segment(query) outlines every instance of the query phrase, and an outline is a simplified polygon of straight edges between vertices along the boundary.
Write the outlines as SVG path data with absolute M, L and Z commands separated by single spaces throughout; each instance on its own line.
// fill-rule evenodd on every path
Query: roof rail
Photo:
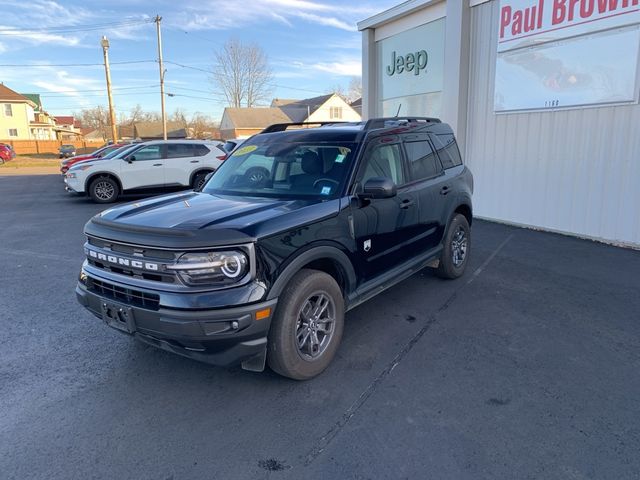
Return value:
M 406 123 L 441 123 L 441 119 L 430 117 L 384 117 L 382 118 L 374 118 L 367 121 L 364 127 L 364 131 L 369 130 L 381 128 L 385 128 L 387 122 Z
M 261 133 L 271 133 L 285 131 L 290 126 L 322 126 L 326 125 L 335 124 L 345 123 L 347 122 L 325 121 L 319 121 L 317 122 L 301 122 L 281 123 L 273 124 L 265 128 Z

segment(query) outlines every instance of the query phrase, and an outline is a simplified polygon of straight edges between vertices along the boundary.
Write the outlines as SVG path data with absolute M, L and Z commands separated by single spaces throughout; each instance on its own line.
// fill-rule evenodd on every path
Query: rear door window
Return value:
M 445 169 L 452 168 L 456 166 L 462 165 L 462 159 L 455 138 L 453 134 L 443 134 L 441 135 L 432 135 L 432 138 L 439 157 Z
M 429 141 L 425 137 L 420 139 L 404 141 L 408 161 L 410 174 L 413 181 L 431 178 L 442 173 L 442 167 Z
M 174 158 L 180 158 L 191 157 L 195 156 L 194 153 L 194 145 L 192 144 L 174 143 L 176 144 L 167 144 L 167 158 L 171 159 Z
M 211 151 L 206 145 L 202 144 L 197 144 L 194 146 L 195 154 L 196 157 L 203 156 L 207 155 Z

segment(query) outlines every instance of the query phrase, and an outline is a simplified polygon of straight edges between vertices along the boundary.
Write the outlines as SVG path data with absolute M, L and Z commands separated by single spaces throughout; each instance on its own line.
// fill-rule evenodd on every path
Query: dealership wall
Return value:
M 471 29 L 466 144 L 466 162 L 475 176 L 474 213 L 478 216 L 624 244 L 640 246 L 640 108 L 638 104 L 601 107 L 587 107 L 563 110 L 509 113 L 494 113 L 494 86 L 500 1 L 493 0 L 471 8 Z

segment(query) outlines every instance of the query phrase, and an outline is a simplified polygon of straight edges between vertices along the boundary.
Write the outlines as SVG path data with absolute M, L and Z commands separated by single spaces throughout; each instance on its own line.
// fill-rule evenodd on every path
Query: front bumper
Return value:
M 72 193 L 84 193 L 84 187 L 83 183 L 80 179 L 76 178 L 68 178 L 65 173 L 64 179 L 65 187 L 65 191 Z
M 177 309 L 164 307 L 161 300 L 157 308 L 143 308 L 110 296 L 101 295 L 92 290 L 89 283 L 81 278 L 75 290 L 78 302 L 99 318 L 103 318 L 103 305 L 125 306 L 133 315 L 129 322 L 129 333 L 139 340 L 155 347 L 210 364 L 225 366 L 238 364 L 265 353 L 270 322 L 275 310 L 277 299 L 263 302 L 222 308 L 196 309 Z M 264 313 L 268 308 L 271 312 L 265 318 L 257 319 L 256 312 Z M 128 285 L 115 285 L 126 290 Z M 175 293 L 167 293 L 173 296 L 181 294 Z

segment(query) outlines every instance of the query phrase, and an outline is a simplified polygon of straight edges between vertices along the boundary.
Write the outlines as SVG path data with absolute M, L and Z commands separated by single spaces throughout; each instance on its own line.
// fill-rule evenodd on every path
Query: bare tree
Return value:
M 192 138 L 205 139 L 209 138 L 216 139 L 220 138 L 219 125 L 208 116 L 199 112 L 193 114 L 188 126 L 191 130 Z
M 362 78 L 354 76 L 351 79 L 349 84 L 347 97 L 350 103 L 362 97 Z
M 181 107 L 179 107 L 174 110 L 174 113 L 169 116 L 169 120 L 178 123 L 185 128 L 188 126 L 187 114 L 185 109 Z
M 110 125 L 109 113 L 108 109 L 103 106 L 96 106 L 96 107 L 84 109 L 77 113 L 73 113 L 74 118 L 79 119 L 83 126 L 90 128 L 101 130 L 105 129 L 106 127 Z
M 230 39 L 224 45 L 221 50 L 215 53 L 215 57 L 217 64 L 214 69 L 213 82 L 224 94 L 229 105 L 236 108 L 243 107 L 252 107 L 267 99 L 272 90 L 269 84 L 273 78 L 266 53 L 256 44 L 245 44 L 236 39 Z

